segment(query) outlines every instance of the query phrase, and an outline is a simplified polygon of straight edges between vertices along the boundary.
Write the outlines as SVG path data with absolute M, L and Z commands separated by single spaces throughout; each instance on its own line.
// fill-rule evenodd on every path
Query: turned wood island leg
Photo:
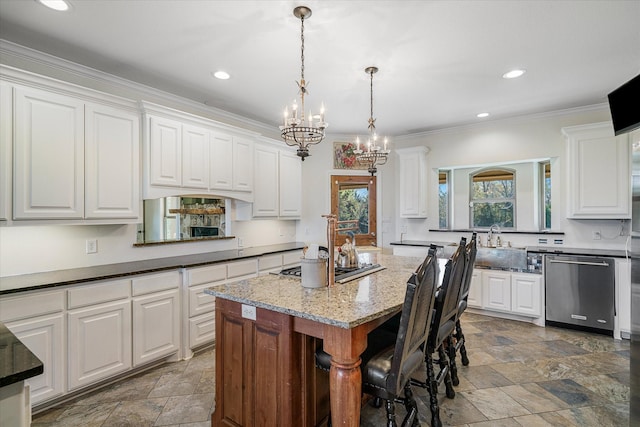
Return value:
M 362 380 L 360 368 L 361 360 L 360 356 L 364 351 L 367 345 L 367 335 L 364 327 L 357 327 L 353 329 L 346 329 L 326 325 L 324 336 L 324 351 L 331 354 L 330 385 L 331 418 L 333 426 L 356 427 L 360 425 L 360 417 Z

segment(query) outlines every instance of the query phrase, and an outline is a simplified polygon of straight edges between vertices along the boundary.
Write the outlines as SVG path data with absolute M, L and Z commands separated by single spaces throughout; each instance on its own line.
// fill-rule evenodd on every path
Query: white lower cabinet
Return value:
M 179 288 L 133 298 L 133 366 L 136 367 L 175 353 L 180 350 L 180 317 Z
M 58 291 L 50 292 L 46 291 L 17 296 L 1 297 L 0 302 L 0 321 L 4 322 L 6 327 L 33 353 L 43 362 L 44 370 L 42 374 L 25 381 L 31 388 L 31 403 L 34 405 L 64 395 L 66 388 L 66 381 L 65 343 L 66 339 L 64 309 L 64 291 Z
M 483 270 L 476 269 L 473 274 L 468 301 L 469 307 L 518 315 L 533 318 L 543 318 L 543 276 L 539 274 L 523 273 L 514 273 L 505 271 Z
M 482 271 L 482 285 L 483 308 L 501 311 L 511 311 L 511 274 L 507 272 L 489 271 Z
M 73 390 L 126 371 L 131 368 L 131 302 L 127 299 L 68 311 L 68 356 L 69 390 Z
M 474 269 L 472 273 L 468 297 L 467 298 L 467 306 L 474 308 L 482 308 L 482 276 L 480 271 Z
M 511 289 L 512 293 L 511 310 L 515 313 L 527 315 L 536 317 L 541 315 L 541 309 L 542 275 L 530 274 L 525 273 L 521 274 L 512 273 L 511 278 Z
M 209 295 L 204 292 L 209 287 L 224 283 L 227 277 L 227 264 L 218 264 L 207 266 L 194 268 L 190 268 L 185 271 L 187 299 L 185 309 L 187 316 L 186 328 L 185 333 L 186 344 L 182 355 L 186 358 L 191 357 L 193 349 L 212 343 L 215 339 L 215 297 Z

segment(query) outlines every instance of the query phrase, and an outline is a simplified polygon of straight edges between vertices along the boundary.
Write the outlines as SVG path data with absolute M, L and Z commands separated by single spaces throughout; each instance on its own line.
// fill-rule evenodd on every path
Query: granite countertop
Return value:
M 623 258 L 627 257 L 625 250 L 591 248 L 549 247 L 527 246 L 526 248 L 527 252 L 542 253 L 552 253 L 572 255 L 580 255 L 603 256 Z M 429 246 L 430 244 L 434 244 L 439 247 L 451 246 L 456 245 L 456 243 L 450 242 L 439 242 L 415 240 L 403 240 L 402 242 L 398 241 L 389 243 L 392 245 L 409 246 Z
M 606 249 L 590 248 L 579 248 L 557 247 L 538 247 L 530 246 L 526 248 L 527 252 L 556 254 L 575 255 L 601 256 L 608 257 L 626 258 L 627 254 L 625 250 Z
M 4 387 L 19 382 L 43 373 L 43 363 L 13 334 L 4 324 L 0 322 L 0 387 Z
M 11 276 L 0 277 L 0 295 L 37 289 L 80 283 L 96 280 L 108 279 L 138 274 L 188 267 L 192 267 L 231 261 L 303 248 L 306 244 L 299 242 L 262 246 L 232 250 L 205 253 L 128 262 L 46 272 Z
M 399 310 L 404 302 L 407 281 L 423 259 L 412 257 L 402 257 L 377 253 L 360 254 L 363 262 L 378 263 L 386 269 L 343 284 L 337 284 L 332 288 L 303 288 L 300 280 L 274 275 L 263 276 L 236 283 L 219 285 L 206 289 L 205 293 L 218 297 L 343 328 L 352 328 L 371 320 Z

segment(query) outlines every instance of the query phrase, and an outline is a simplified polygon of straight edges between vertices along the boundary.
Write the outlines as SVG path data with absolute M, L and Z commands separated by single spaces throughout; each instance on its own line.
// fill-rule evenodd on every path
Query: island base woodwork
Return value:
M 327 374 L 315 368 L 314 354 L 317 347 L 322 345 L 321 340 L 294 331 L 294 317 L 273 311 L 250 307 L 243 318 L 243 304 L 219 298 L 216 302 L 216 398 L 215 409 L 212 415 L 212 426 L 246 427 L 251 426 L 319 426 L 326 425 L 329 409 L 329 379 Z

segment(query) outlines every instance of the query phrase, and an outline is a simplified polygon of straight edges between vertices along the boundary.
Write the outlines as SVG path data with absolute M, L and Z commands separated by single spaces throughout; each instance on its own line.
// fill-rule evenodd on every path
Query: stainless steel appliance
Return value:
M 545 255 L 546 320 L 547 324 L 553 325 L 575 327 L 585 330 L 613 335 L 614 323 L 614 298 L 615 276 L 615 263 L 613 259 L 593 256 L 559 255 Z
M 190 236 L 195 238 L 196 237 L 204 237 L 219 236 L 219 227 L 205 226 L 191 226 L 190 229 Z
M 335 283 L 345 283 L 362 277 L 384 269 L 385 268 L 377 264 L 365 264 L 360 267 L 347 268 L 339 266 L 335 267 Z M 282 276 L 301 278 L 302 267 L 300 266 L 284 269 L 278 274 Z

